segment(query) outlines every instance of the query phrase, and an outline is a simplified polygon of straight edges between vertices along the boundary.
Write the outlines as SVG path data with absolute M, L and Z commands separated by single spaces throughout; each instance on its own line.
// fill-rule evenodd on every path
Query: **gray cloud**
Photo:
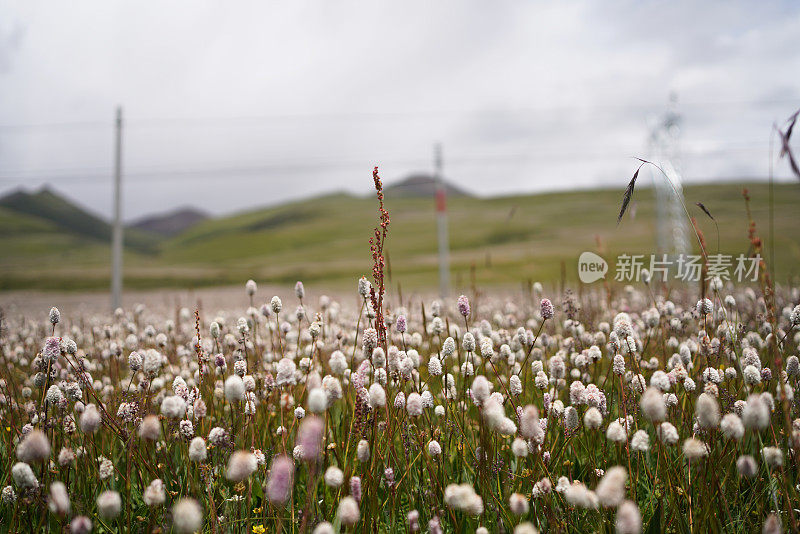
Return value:
M 0 78 L 0 191 L 47 182 L 105 215 L 111 210 L 112 116 L 118 102 L 125 107 L 126 218 L 189 203 L 219 213 L 340 189 L 363 193 L 369 189 L 371 166 L 379 163 L 387 182 L 429 167 L 433 142 L 444 142 L 447 175 L 475 192 L 491 194 L 625 183 L 632 167 L 630 156 L 645 154 L 648 125 L 665 109 L 669 93 L 676 90 L 683 118 L 682 165 L 687 180 L 766 176 L 770 126 L 800 105 L 800 48 L 800 8 L 789 2 L 582 2 L 492 3 L 464 2 L 223 4 L 195 1 L 150 5 L 94 1 L 71 4 L 7 6 L 0 42 L 7 42 L 10 28 L 24 28 Z M 777 173 L 789 175 L 783 163 Z

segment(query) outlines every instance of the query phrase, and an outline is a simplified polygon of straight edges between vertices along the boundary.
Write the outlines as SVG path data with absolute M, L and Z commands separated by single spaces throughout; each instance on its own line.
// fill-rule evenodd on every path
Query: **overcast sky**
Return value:
M 111 213 L 112 128 L 115 105 L 124 106 L 125 219 L 188 204 L 220 214 L 339 189 L 365 194 L 370 189 L 372 165 L 380 165 L 385 182 L 401 179 L 410 172 L 431 170 L 433 143 L 444 143 L 445 177 L 476 193 L 485 195 L 607 185 L 623 188 L 635 166 L 632 155 L 648 156 L 647 132 L 667 108 L 672 91 L 682 118 L 680 166 L 686 181 L 767 176 L 770 128 L 800 107 L 800 6 L 797 2 L 595 1 L 565 2 L 262 2 L 115 2 L 107 0 L 47 3 L 0 0 L 0 192 L 47 183 L 105 216 Z M 788 179 L 788 166 L 781 161 L 776 174 Z

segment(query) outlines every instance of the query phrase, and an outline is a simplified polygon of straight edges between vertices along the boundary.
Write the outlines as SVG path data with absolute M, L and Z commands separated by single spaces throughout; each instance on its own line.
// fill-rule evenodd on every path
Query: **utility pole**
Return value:
M 442 148 L 440 143 L 434 144 L 434 165 L 435 169 L 436 197 L 437 227 L 438 235 L 439 269 L 440 297 L 444 298 L 448 297 L 450 282 L 448 227 L 446 205 L 446 192 L 442 175 Z
M 122 178 L 121 174 L 122 158 L 122 108 L 117 106 L 115 126 L 115 152 L 114 193 L 114 217 L 112 233 L 112 276 L 111 289 L 112 295 L 111 300 L 112 312 L 121 306 L 122 280 L 122 253 L 123 243 L 122 210 Z

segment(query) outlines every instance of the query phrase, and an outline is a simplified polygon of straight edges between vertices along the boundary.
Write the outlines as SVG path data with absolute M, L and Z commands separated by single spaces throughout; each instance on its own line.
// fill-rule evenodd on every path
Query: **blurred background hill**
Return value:
M 338 193 L 212 218 L 190 209 L 138 222 L 125 233 L 126 288 L 189 288 L 236 284 L 252 277 L 261 283 L 290 284 L 297 280 L 322 287 L 349 287 L 361 275 L 369 275 L 371 264 L 368 241 L 377 218 L 375 196 Z M 451 184 L 448 202 L 453 281 L 456 287 L 468 287 L 473 280 L 482 285 L 516 286 L 528 280 L 556 283 L 561 280 L 563 260 L 565 280 L 575 282 L 577 257 L 585 250 L 598 251 L 607 259 L 622 253 L 651 254 L 655 249 L 655 196 L 644 182 L 637 188 L 629 212 L 618 227 L 615 221 L 623 189 L 601 189 L 570 192 L 478 198 Z M 48 189 L 33 193 L 16 192 L 0 200 L 0 289 L 107 289 L 109 281 L 108 223 Z M 411 288 L 429 287 L 436 278 L 437 250 L 434 204 L 429 185 L 417 177 L 386 187 L 391 223 L 387 245 L 388 269 L 392 283 Z M 768 240 L 768 184 L 734 183 L 685 186 L 686 202 L 712 253 L 716 247 L 716 226 L 694 204 L 699 201 L 706 205 L 718 222 L 720 251 L 734 255 L 749 253 L 747 214 L 742 192 L 745 187 L 750 191 L 752 214 L 762 239 Z M 800 275 L 800 232 L 797 227 L 800 185 L 776 183 L 774 203 L 775 222 L 776 276 L 780 282 Z
M 208 214 L 198 209 L 188 207 L 184 207 L 164 213 L 161 213 L 143 217 L 130 224 L 129 228 L 163 236 L 172 236 L 177 235 L 184 231 L 209 218 Z

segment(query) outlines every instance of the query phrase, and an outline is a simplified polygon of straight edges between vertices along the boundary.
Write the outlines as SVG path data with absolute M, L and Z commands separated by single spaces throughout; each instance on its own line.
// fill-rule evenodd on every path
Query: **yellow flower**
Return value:
M 262 525 L 256 525 L 252 527 L 252 530 L 253 534 L 264 534 L 266 530 L 264 526 Z

